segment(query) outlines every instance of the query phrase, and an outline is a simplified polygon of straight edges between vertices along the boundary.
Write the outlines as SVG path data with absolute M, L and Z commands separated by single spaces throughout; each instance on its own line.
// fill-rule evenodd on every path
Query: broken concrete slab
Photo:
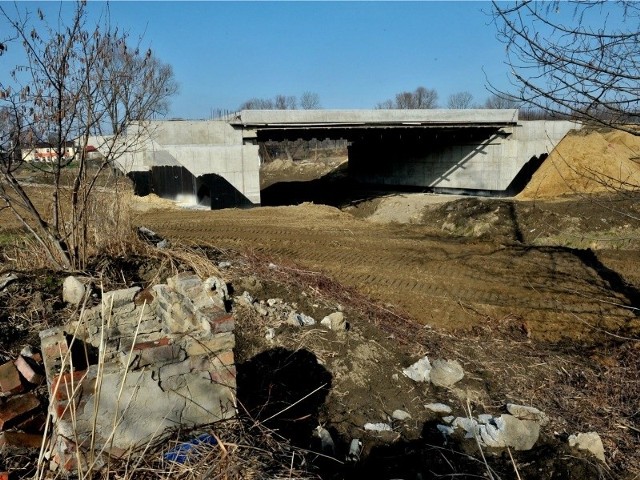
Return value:
M 529 420 L 521 420 L 509 414 L 504 414 L 497 417 L 488 418 L 483 416 L 481 423 L 477 418 L 463 417 L 458 417 L 454 419 L 450 428 L 454 432 L 459 429 L 464 431 L 464 437 L 468 439 L 475 439 L 483 446 L 498 448 L 510 447 L 516 450 L 530 450 L 538 440 L 540 431 L 540 423 Z M 448 426 L 444 430 L 440 429 L 441 432 L 450 431 Z

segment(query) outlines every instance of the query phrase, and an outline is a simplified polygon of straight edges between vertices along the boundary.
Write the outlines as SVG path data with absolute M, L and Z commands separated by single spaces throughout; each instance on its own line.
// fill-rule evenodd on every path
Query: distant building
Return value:
M 56 147 L 50 143 L 42 142 L 26 148 L 22 148 L 22 157 L 25 162 L 33 162 L 52 163 L 58 160 L 58 153 Z M 64 143 L 64 149 L 63 160 L 71 160 L 76 154 L 76 147 L 74 141 L 68 141 Z

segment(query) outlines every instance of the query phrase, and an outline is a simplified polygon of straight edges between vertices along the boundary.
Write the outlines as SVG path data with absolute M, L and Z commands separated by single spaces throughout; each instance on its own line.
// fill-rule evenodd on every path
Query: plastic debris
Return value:
M 182 464 L 186 463 L 188 461 L 191 454 L 197 452 L 191 452 L 195 449 L 197 451 L 200 446 L 207 445 L 216 445 L 217 443 L 216 439 L 211 434 L 202 434 L 192 440 L 179 444 L 164 455 L 165 460 Z

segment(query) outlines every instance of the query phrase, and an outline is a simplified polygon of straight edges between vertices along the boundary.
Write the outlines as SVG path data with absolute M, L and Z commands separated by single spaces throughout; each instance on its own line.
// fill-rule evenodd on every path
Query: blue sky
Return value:
M 300 96 L 304 91 L 317 92 L 324 108 L 369 108 L 403 90 L 412 90 L 419 86 L 437 89 L 442 107 L 451 93 L 466 90 L 472 93 L 476 102 L 482 103 L 488 95 L 484 70 L 492 82 L 501 87 L 507 86 L 504 46 L 498 40 L 489 15 L 490 3 L 482 2 L 125 2 L 110 3 L 112 21 L 135 36 L 144 34 L 143 45 L 150 46 L 158 57 L 173 66 L 181 91 L 172 101 L 170 117 L 191 118 L 207 118 L 212 108 L 233 109 L 250 97 L 271 97 L 280 94 Z M 18 4 L 34 11 L 38 8 L 55 13 L 60 6 L 53 2 L 30 2 Z M 11 66 L 12 54 L 0 57 L 0 74 L 4 76 Z M 90 8 L 100 11 L 107 5 L 102 2 L 90 2 Z M 4 7 L 13 8 L 11 3 L 1 2 Z

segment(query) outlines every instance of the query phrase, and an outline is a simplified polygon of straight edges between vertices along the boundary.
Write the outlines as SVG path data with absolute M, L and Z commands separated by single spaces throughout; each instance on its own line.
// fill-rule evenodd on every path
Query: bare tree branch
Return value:
M 640 129 L 637 125 L 640 118 L 640 4 L 632 1 L 590 1 L 577 0 L 565 2 L 556 1 L 550 2 L 519 1 L 509 4 L 493 2 L 493 18 L 498 30 L 498 36 L 507 48 L 507 63 L 511 69 L 511 81 L 517 92 L 515 96 L 522 102 L 534 108 L 543 110 L 557 117 L 571 118 L 582 122 L 616 128 L 636 135 L 640 134 Z M 506 93 L 493 86 L 489 86 L 494 94 L 501 95 Z

